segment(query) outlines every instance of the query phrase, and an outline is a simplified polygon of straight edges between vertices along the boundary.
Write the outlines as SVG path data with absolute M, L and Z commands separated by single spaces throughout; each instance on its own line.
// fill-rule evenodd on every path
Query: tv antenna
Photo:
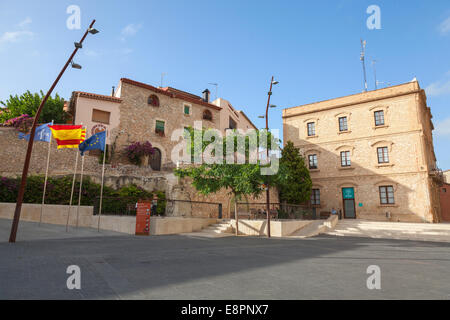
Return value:
M 367 84 L 366 72 L 365 63 L 365 54 L 366 40 L 362 40 L 361 38 L 361 54 L 360 59 L 362 62 L 363 71 L 364 77 L 364 90 L 366 93 L 368 89 Z
M 218 95 L 218 83 L 207 83 L 214 86 L 215 86 L 215 100 L 217 99 Z

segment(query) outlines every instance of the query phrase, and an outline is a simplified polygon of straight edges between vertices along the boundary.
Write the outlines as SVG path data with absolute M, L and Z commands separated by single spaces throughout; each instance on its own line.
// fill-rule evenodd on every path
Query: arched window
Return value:
M 212 121 L 212 115 L 211 111 L 207 110 L 204 110 L 203 113 L 203 119 L 206 120 Z
M 153 95 L 149 96 L 148 100 L 148 104 L 155 107 L 159 107 L 159 99 L 156 95 Z

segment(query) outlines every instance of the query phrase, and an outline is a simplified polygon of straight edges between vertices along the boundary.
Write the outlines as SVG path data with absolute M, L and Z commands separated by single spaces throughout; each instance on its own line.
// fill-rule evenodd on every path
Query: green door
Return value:
M 344 218 L 349 219 L 355 219 L 356 217 L 355 203 L 354 188 L 343 188 L 342 191 L 343 197 L 344 217 Z

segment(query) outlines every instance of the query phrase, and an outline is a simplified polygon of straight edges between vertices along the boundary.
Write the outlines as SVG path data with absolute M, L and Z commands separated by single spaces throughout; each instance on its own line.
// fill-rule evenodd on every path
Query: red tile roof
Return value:
M 210 103 L 205 102 L 200 97 L 181 90 L 175 89 L 170 87 L 162 88 L 158 88 L 150 85 L 125 78 L 121 78 L 121 82 L 128 83 L 128 84 L 136 86 L 153 91 L 153 92 L 162 94 L 170 97 L 179 99 L 197 104 L 217 110 L 221 110 L 221 108 L 217 106 Z
M 74 91 L 74 95 L 75 93 L 77 97 L 83 97 L 98 100 L 108 101 L 112 102 L 121 103 L 122 101 L 122 99 L 116 97 L 104 95 L 97 94 L 91 93 L 86 92 Z

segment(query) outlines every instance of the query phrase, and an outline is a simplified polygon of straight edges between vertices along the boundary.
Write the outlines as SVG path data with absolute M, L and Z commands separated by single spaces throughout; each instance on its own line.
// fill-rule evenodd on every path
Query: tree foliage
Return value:
M 285 201 L 292 204 L 301 204 L 309 201 L 311 192 L 312 183 L 309 172 L 304 159 L 301 155 L 298 148 L 296 148 L 292 142 L 289 140 L 282 151 L 282 155 L 280 161 L 280 167 L 285 178 L 278 186 L 280 198 L 280 201 Z
M 32 93 L 28 91 L 21 95 L 10 96 L 6 102 L 0 101 L 0 104 L 5 107 L 0 114 L 0 122 L 3 123 L 10 119 L 18 117 L 25 114 L 34 117 L 41 102 L 45 95 L 41 89 L 40 93 Z M 38 123 L 44 123 L 51 122 L 53 119 L 55 123 L 65 123 L 68 115 L 64 110 L 64 99 L 57 94 L 53 97 L 49 97 L 44 107 L 43 108 Z
M 243 195 L 250 195 L 257 196 L 262 192 L 261 185 L 270 182 L 270 185 L 276 185 L 281 179 L 278 173 L 269 177 L 262 174 L 261 169 L 267 165 L 262 164 L 259 160 L 255 163 L 250 163 L 249 158 L 250 152 L 257 151 L 251 145 L 249 137 L 235 131 L 230 135 L 217 141 L 205 141 L 204 137 L 210 129 L 204 129 L 200 132 L 196 132 L 202 136 L 202 144 L 201 151 L 204 152 L 209 145 L 214 142 L 219 144 L 223 151 L 223 163 L 203 164 L 175 170 L 175 174 L 180 177 L 184 177 L 189 176 L 193 180 L 192 184 L 200 193 L 205 194 L 215 193 L 222 189 L 229 189 L 238 199 Z M 245 152 L 245 164 L 232 164 L 226 163 L 226 156 L 227 144 L 234 144 L 233 153 Z M 269 132 L 263 131 L 256 131 L 257 145 L 264 140 L 262 135 L 267 135 L 266 139 L 267 143 L 261 143 L 263 147 L 272 145 L 272 143 L 278 143 Z M 195 130 L 191 128 L 187 128 L 186 134 L 191 137 L 191 144 L 187 147 L 191 149 L 192 161 L 194 156 L 194 136 Z M 239 139 L 245 139 L 245 146 L 244 150 L 239 150 L 237 140 Z

